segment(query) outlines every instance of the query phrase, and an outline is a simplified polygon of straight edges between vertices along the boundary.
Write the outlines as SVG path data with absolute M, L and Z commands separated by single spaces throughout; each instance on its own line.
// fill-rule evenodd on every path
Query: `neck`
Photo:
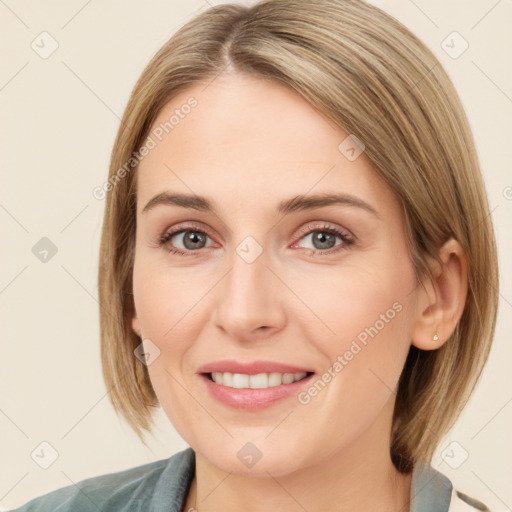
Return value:
M 288 474 L 277 477 L 272 476 L 255 478 L 221 471 L 204 457 L 196 452 L 196 472 L 190 488 L 185 508 L 185 512 L 227 512 L 243 510 L 249 512 L 272 510 L 320 512 L 371 510 L 402 512 L 409 512 L 412 474 L 400 474 L 392 463 L 389 453 L 389 443 L 382 442 L 389 438 L 389 429 L 383 428 L 382 421 L 376 421 L 365 434 L 345 448 L 318 457 L 315 463 Z

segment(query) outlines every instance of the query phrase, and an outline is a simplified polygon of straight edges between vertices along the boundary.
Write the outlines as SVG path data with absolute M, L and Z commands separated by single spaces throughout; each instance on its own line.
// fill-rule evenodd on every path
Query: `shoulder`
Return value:
M 411 492 L 411 512 L 424 512 L 430 510 L 436 510 L 448 512 L 472 512 L 485 511 L 492 512 L 485 504 L 455 488 L 449 478 L 428 464 L 424 463 L 418 463 L 413 470 L 413 474 Z
M 104 510 L 123 512 L 143 511 L 156 509 L 159 502 L 168 504 L 166 510 L 171 510 L 169 504 L 176 505 L 176 510 L 180 510 L 182 500 L 186 495 L 194 470 L 194 453 L 191 447 L 175 454 L 169 458 L 160 460 L 117 472 L 102 475 L 86 479 L 79 482 L 56 490 L 35 498 L 10 512 L 68 512 L 80 510 L 82 512 Z

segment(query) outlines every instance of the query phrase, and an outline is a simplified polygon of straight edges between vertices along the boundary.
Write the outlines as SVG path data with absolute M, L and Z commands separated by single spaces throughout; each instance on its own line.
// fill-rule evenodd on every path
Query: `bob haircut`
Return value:
M 216 5 L 197 15 L 173 35 L 148 63 L 130 95 L 114 144 L 111 156 L 101 241 L 98 278 L 103 376 L 115 411 L 124 417 L 145 445 L 144 434 L 151 431 L 154 408 L 159 406 L 146 366 L 133 355 L 142 338 L 132 331 L 133 300 L 132 277 L 135 251 L 138 149 L 142 146 L 157 115 L 169 100 L 194 83 L 208 83 L 225 70 L 279 81 L 291 87 L 344 131 L 354 135 L 364 143 L 365 153 L 375 170 L 394 192 L 403 210 L 409 254 L 418 280 L 432 279 L 429 263 L 439 259 L 437 251 L 451 236 L 461 244 L 468 263 L 468 293 L 463 313 L 451 337 L 437 350 L 421 350 L 411 345 L 398 385 L 390 441 L 392 462 L 401 473 L 410 473 L 416 461 L 430 462 L 440 440 L 453 425 L 473 391 L 489 353 L 495 329 L 498 304 L 498 267 L 496 245 L 486 192 L 469 123 L 459 97 L 445 70 L 430 50 L 402 24 L 378 8 L 361 0 L 264 0 L 249 7 L 233 4 Z

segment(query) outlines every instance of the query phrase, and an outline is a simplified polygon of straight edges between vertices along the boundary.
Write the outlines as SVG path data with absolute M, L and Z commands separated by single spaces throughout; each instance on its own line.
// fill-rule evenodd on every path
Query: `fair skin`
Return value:
M 184 90 L 163 108 L 153 126 L 165 121 L 193 95 L 199 103 L 140 163 L 137 179 L 137 228 L 134 273 L 134 331 L 160 348 L 160 355 L 147 369 L 160 403 L 175 428 L 196 453 L 196 472 L 184 510 L 215 511 L 354 511 L 359 510 L 408 511 L 412 476 L 400 474 L 391 463 L 389 438 L 397 383 L 411 344 L 426 350 L 438 348 L 452 333 L 461 315 L 467 290 L 466 264 L 459 244 L 451 239 L 440 249 L 444 267 L 435 267 L 436 280 L 419 285 L 407 252 L 403 215 L 397 199 L 371 167 L 364 153 L 351 162 L 337 148 L 346 135 L 293 90 L 263 79 L 231 73 Z M 305 405 L 292 396 L 261 410 L 241 410 L 220 402 L 209 394 L 197 369 L 208 362 L 228 359 L 236 361 L 270 360 L 310 368 L 317 380 L 346 351 L 361 332 L 373 325 L 397 303 L 402 306 L 328 384 Z M 292 196 L 331 193 L 351 194 L 371 206 L 376 214 L 354 205 L 338 204 L 278 214 L 277 205 Z M 160 204 L 142 212 L 149 200 L 163 191 L 203 196 L 212 202 L 216 213 Z M 204 238 L 204 243 L 187 244 L 182 232 L 159 247 L 156 240 L 179 225 Z M 258 448 L 262 458 L 251 468 L 242 463 L 236 453 L 249 441 Z M 249 264 L 236 249 L 250 235 L 263 251 Z M 334 234 L 331 245 L 314 243 L 312 232 L 326 235 L 325 225 L 352 236 L 352 245 Z M 188 255 L 172 254 L 170 248 L 186 251 Z

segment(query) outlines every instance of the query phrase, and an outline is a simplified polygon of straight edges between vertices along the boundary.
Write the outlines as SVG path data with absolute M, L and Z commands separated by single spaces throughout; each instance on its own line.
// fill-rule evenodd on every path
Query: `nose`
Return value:
M 286 321 L 284 303 L 285 295 L 283 282 L 277 277 L 275 269 L 270 268 L 268 254 L 264 251 L 252 262 L 234 250 L 232 258 L 230 269 L 216 288 L 214 321 L 217 327 L 238 341 L 249 341 L 258 338 L 267 337 L 283 328 Z

